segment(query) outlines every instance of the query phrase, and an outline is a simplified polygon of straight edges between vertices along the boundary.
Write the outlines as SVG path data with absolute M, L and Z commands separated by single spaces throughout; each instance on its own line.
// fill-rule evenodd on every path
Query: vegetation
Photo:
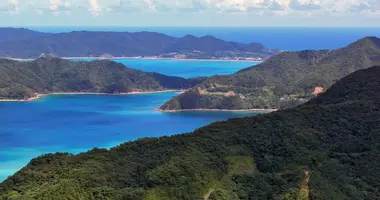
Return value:
M 272 55 L 279 53 L 279 51 L 274 49 L 268 49 L 258 43 L 244 44 L 224 41 L 211 36 L 207 36 L 199 38 L 194 36 L 189 35 L 182 38 L 177 38 L 158 33 L 150 32 L 138 32 L 134 33 L 124 32 L 100 32 L 78 31 L 67 33 L 49 34 L 45 34 L 24 29 L 0 29 L 0 36 L 4 35 L 3 39 L 0 38 L 0 56 L 22 58 L 36 58 L 42 54 L 51 54 L 62 57 L 76 57 L 123 56 L 152 56 L 177 58 L 202 58 L 206 59 L 230 57 L 245 57 L 266 58 Z M 19 35 L 21 39 L 17 40 L 11 36 L 12 30 L 14 35 Z
M 4 59 L 0 59 L 0 99 L 26 99 L 34 96 L 38 93 L 73 92 L 112 93 L 110 94 L 143 91 L 154 91 L 170 89 L 186 89 L 200 83 L 204 78 L 187 79 L 176 77 L 172 77 L 156 73 L 149 73 L 129 68 L 121 64 L 107 60 L 88 62 L 75 62 L 57 58 L 49 57 L 43 57 L 31 62 L 18 62 Z
M 160 108 L 166 110 L 197 109 L 201 108 L 212 109 L 240 109 L 271 108 L 280 109 L 292 107 L 301 104 L 314 97 L 319 89 L 325 90 L 341 78 L 357 70 L 366 68 L 380 64 L 380 38 L 368 37 L 360 40 L 346 47 L 340 49 L 329 51 L 314 51 L 284 52 L 268 59 L 262 63 L 256 66 L 244 69 L 230 76 L 215 76 L 210 78 L 183 94 L 172 99 Z
M 96 149 L 77 155 L 61 153 L 44 155 L 33 160 L 24 168 L 0 184 L 0 198 L 5 200 L 54 199 L 110 199 L 117 200 L 131 199 L 135 200 L 144 199 L 189 199 L 306 199 L 377 199 L 380 195 L 380 155 L 380 66 L 358 71 L 352 74 L 333 85 L 327 92 L 304 104 L 295 108 L 253 117 L 217 122 L 187 134 L 157 138 L 146 138 L 123 144 L 110 150 Z

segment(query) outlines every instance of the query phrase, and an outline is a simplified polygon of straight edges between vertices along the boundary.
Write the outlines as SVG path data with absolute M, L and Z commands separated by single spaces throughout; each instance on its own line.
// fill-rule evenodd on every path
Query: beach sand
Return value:
M 0 102 L 28 102 L 37 100 L 45 96 L 52 95 L 129 95 L 148 94 L 160 93 L 171 92 L 176 92 L 178 93 L 183 91 L 181 90 L 161 90 L 159 91 L 150 91 L 138 92 L 120 93 L 113 94 L 105 93 L 100 93 L 82 92 L 62 92 L 43 94 L 37 94 L 33 97 L 26 99 L 0 99 Z
M 36 96 L 28 98 L 29 99 L 0 99 L 0 102 L 28 102 L 40 99 L 42 97 L 47 95 L 45 94 L 37 94 Z

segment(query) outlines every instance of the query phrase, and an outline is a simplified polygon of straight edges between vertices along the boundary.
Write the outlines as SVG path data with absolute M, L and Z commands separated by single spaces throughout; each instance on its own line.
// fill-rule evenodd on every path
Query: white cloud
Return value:
M 35 9 L 35 13 L 38 15 L 44 15 L 44 13 L 42 9 Z
M 105 5 L 106 7 L 106 11 L 115 13 L 120 14 L 130 13 L 134 13 L 142 11 L 142 8 L 136 5 L 129 0 L 115 0 L 117 1 L 113 4 L 109 5 Z
M 58 8 L 61 4 L 61 1 L 59 0 L 50 0 L 50 4 L 49 9 L 53 11 L 58 10 Z
M 288 7 L 289 3 L 290 5 L 290 0 L 202 0 L 211 8 L 218 9 L 219 11 L 223 11 L 234 10 L 242 12 L 249 12 L 253 10 L 257 11 L 260 10 L 265 11 L 270 9 L 272 5 L 278 6 L 283 8 Z
M 63 5 L 68 8 L 71 7 L 72 3 L 71 5 L 71 2 L 65 2 Z
M 107 15 L 111 15 L 115 13 L 123 14 L 141 12 L 156 14 L 161 13 L 175 13 L 179 14 L 185 12 L 191 13 L 226 14 L 232 13 L 237 14 L 243 13 L 244 14 L 279 15 L 297 15 L 301 16 L 310 15 L 322 15 L 341 16 L 350 15 L 377 16 L 380 11 L 380 0 L 5 0 L 0 0 L 0 11 L 14 15 L 19 13 L 30 12 L 40 14 L 47 12 L 56 12 L 70 14 L 78 13 L 79 10 L 87 10 L 92 16 Z
M 56 16 L 60 16 L 62 12 L 66 14 L 66 15 L 70 15 L 71 13 L 71 5 L 72 5 L 70 1 L 54 0 L 49 0 L 49 6 L 48 10 L 50 10 L 53 15 Z M 43 5 L 39 5 L 41 6 L 35 9 L 37 14 L 42 15 L 44 9 L 40 7 Z
M 154 4 L 153 0 L 144 0 L 144 1 L 148 6 L 149 8 L 154 9 Z
M 322 12 L 325 13 L 341 13 L 346 14 L 350 11 L 353 6 L 360 9 L 365 9 L 365 7 L 374 8 L 373 4 L 380 4 L 380 0 L 198 0 L 203 2 L 210 8 L 221 12 L 226 11 L 233 10 L 241 12 L 248 12 L 262 10 L 260 11 L 279 13 L 282 15 L 285 13 L 295 13 L 299 12 L 318 13 Z M 374 10 L 380 10 L 380 8 L 378 8 Z
M 89 8 L 90 9 L 88 9 L 90 13 L 94 16 L 96 16 L 100 15 L 101 10 L 99 4 L 98 0 L 88 0 Z
M 10 15 L 12 15 L 19 14 L 20 12 L 19 4 L 18 0 L 8 0 L 9 10 Z

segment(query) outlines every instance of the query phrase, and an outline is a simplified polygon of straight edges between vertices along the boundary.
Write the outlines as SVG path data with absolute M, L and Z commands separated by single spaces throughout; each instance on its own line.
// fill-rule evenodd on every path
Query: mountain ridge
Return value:
M 0 56 L 6 57 L 23 58 L 36 58 L 42 54 L 50 54 L 61 57 L 100 57 L 104 55 L 108 55 L 116 57 L 136 57 L 140 56 L 145 57 L 177 58 L 200 59 L 235 59 L 248 58 L 261 60 L 280 52 L 279 50 L 266 48 L 262 45 L 258 43 L 254 43 L 246 44 L 226 41 L 210 36 L 197 37 L 188 35 L 180 38 L 170 36 L 160 33 L 144 31 L 140 32 L 113 32 L 91 31 L 71 31 L 73 32 L 49 34 L 40 33 L 40 37 L 29 36 L 29 39 L 2 41 L 0 39 Z M 20 29 L 14 29 L 15 32 L 20 32 Z M 33 34 L 39 34 L 39 32 L 32 31 Z M 13 29 L 6 29 L 10 31 Z

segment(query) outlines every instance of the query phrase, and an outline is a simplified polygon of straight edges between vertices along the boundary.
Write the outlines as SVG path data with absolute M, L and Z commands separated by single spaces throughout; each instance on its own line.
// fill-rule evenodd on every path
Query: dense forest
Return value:
M 279 53 L 279 50 L 265 48 L 262 44 L 256 43 L 245 44 L 226 41 L 210 36 L 198 37 L 187 35 L 181 38 L 172 37 L 164 34 L 152 32 L 138 32 L 134 33 L 128 32 L 107 32 L 77 31 L 66 33 L 60 33 L 54 34 L 42 33 L 25 29 L 0 28 L 0 36 L 4 36 L 0 41 L 0 56 L 6 57 L 27 58 L 36 58 L 42 54 L 51 54 L 61 57 L 97 57 L 104 56 L 127 57 L 147 56 L 170 57 L 180 56 L 181 58 L 218 59 L 228 57 L 247 57 L 260 58 L 264 59 L 268 57 Z M 13 35 L 18 37 L 11 37 Z M 14 38 L 20 38 L 19 40 Z
M 38 59 L 30 62 L 20 62 L 4 59 L 0 59 L 0 99 L 27 99 L 41 93 L 45 94 L 57 92 L 79 92 L 108 93 L 112 94 L 119 93 L 135 92 L 154 91 L 173 89 L 177 90 L 190 88 L 204 80 L 204 78 L 200 78 L 186 79 L 178 77 L 173 77 L 155 73 L 149 73 L 129 68 L 119 63 L 107 60 L 103 60 L 90 62 L 77 62 L 51 57 L 42 57 Z
M 156 199 L 177 200 L 211 199 L 215 200 L 232 199 L 298 199 L 302 200 L 337 199 L 380 199 L 380 66 L 357 71 L 340 80 L 324 93 L 303 105 L 294 108 L 257 116 L 217 122 L 190 133 L 170 137 L 146 138 L 120 145 L 109 150 L 103 149 L 96 149 L 77 155 L 62 153 L 44 155 L 34 159 L 24 168 L 0 184 L 0 198 L 6 200 L 29 200 L 33 199 L 50 200 L 56 199 L 73 200 L 99 199 L 126 200 L 152 200 Z
M 380 64 L 380 39 L 375 37 L 368 37 L 360 40 L 340 49 L 332 50 L 288 52 L 284 52 L 268 59 L 259 65 L 244 69 L 230 76 L 215 76 L 210 78 L 183 94 L 172 99 L 160 108 L 166 110 L 197 109 L 201 108 L 212 109 L 242 109 L 271 108 L 280 109 L 292 107 L 305 102 L 328 88 L 339 79 L 357 70 L 366 68 Z

